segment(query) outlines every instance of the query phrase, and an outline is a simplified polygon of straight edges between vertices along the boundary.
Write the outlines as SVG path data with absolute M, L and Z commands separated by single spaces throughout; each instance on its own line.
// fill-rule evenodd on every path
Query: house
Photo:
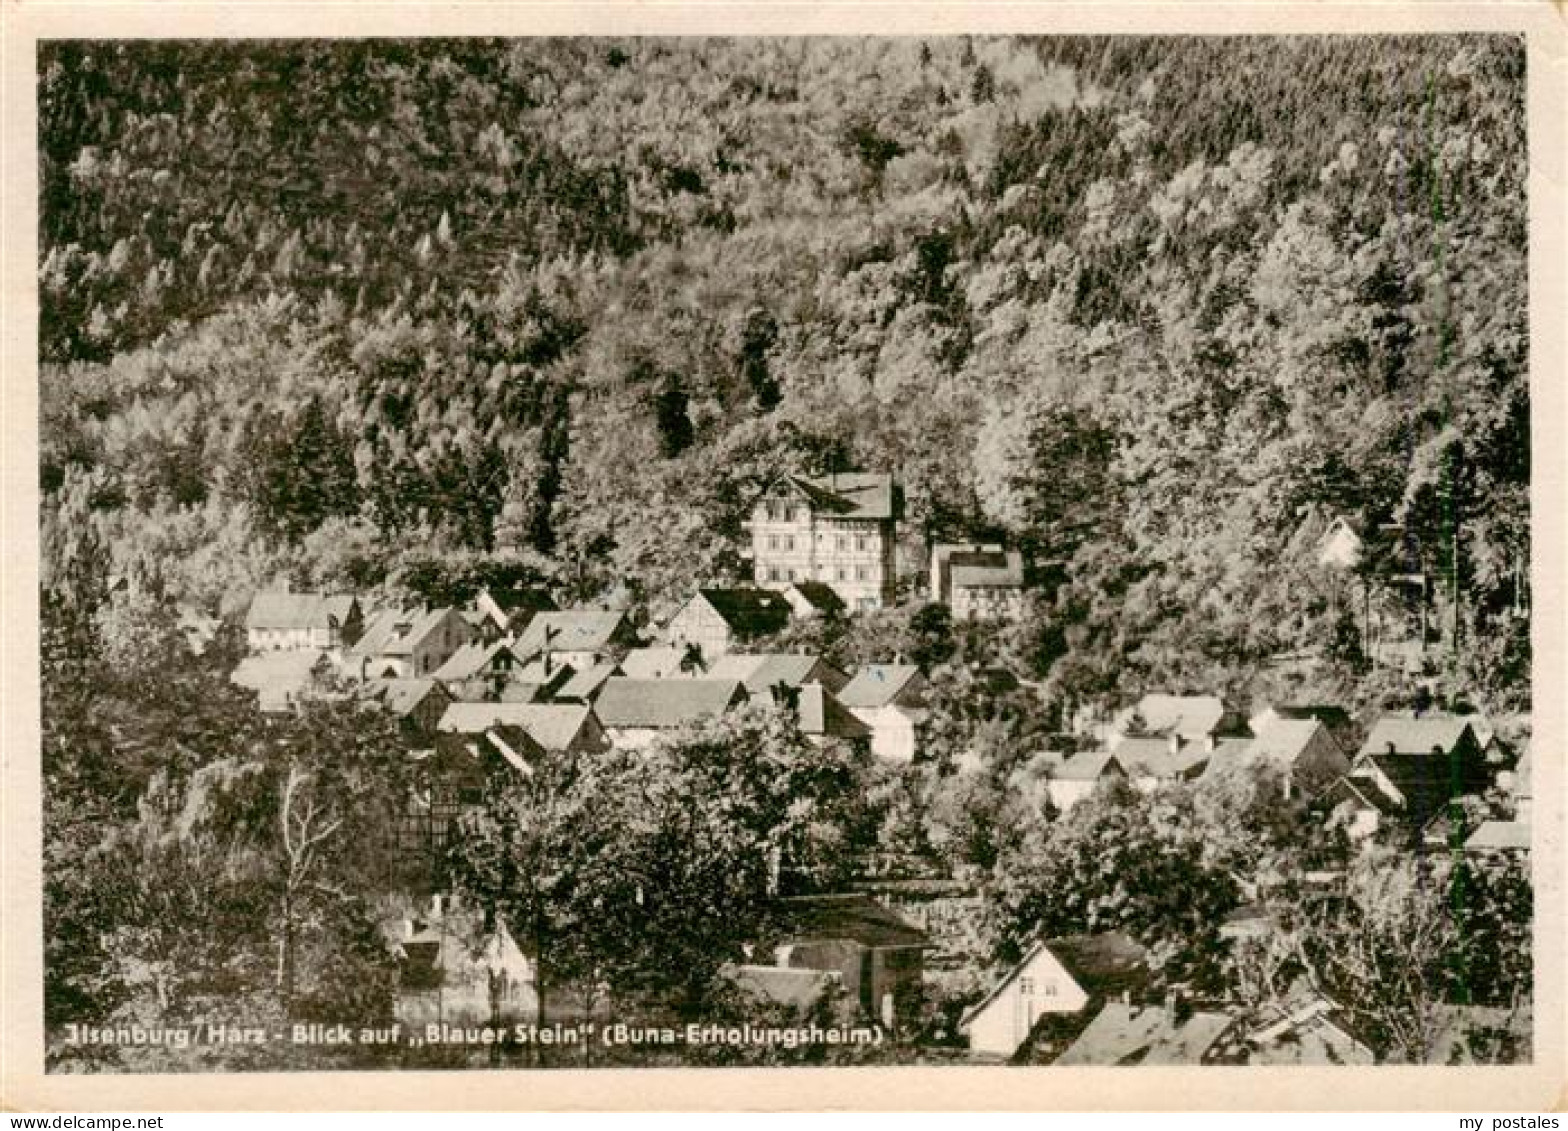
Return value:
M 1248 719 L 1248 729 L 1256 736 L 1274 722 L 1282 720 L 1316 720 L 1324 726 L 1343 752 L 1348 753 L 1360 749 L 1361 739 L 1355 720 L 1345 708 L 1331 704 L 1273 704 Z
M 758 588 L 702 588 L 679 609 L 666 626 L 664 634 L 668 645 L 683 650 L 694 648 L 699 659 L 708 665 L 735 647 L 779 632 L 789 624 L 790 606 L 780 593 Z
M 330 697 L 329 682 L 335 670 L 327 651 L 317 648 L 271 651 L 250 655 L 240 662 L 230 677 L 231 683 L 256 693 L 259 709 L 268 713 L 283 713 L 291 711 L 307 700 Z
M 897 524 L 903 514 L 903 489 L 887 474 L 843 473 L 816 478 L 788 475 L 773 481 L 756 502 L 749 522 L 754 583 L 774 589 L 810 582 L 825 584 L 852 610 L 876 609 L 895 601 Z
M 1138 1006 L 1120 1000 L 1107 1003 L 1068 1049 L 1054 1063 L 1061 1066 L 1188 1065 L 1211 1063 L 1217 1055 L 1219 1043 L 1233 1027 L 1235 1021 L 1226 1014 L 1185 1008 L 1177 1004 Z
M 353 595 L 331 595 L 285 592 L 258 592 L 253 598 L 245 622 L 248 647 L 254 652 L 294 649 L 332 649 L 348 646 L 358 639 L 364 621 L 358 600 Z
M 556 689 L 551 697 L 553 701 L 592 704 L 596 701 L 604 685 L 611 677 L 623 674 L 619 665 L 612 660 L 594 665 L 583 671 L 572 671 L 570 677 Z
M 1114 733 L 1125 736 L 1179 736 L 1187 742 L 1199 742 L 1214 737 L 1245 733 L 1242 717 L 1217 696 L 1152 693 L 1145 695 L 1133 706 L 1121 712 L 1113 722 Z
M 585 671 L 599 663 L 617 657 L 639 643 L 634 629 L 624 612 L 616 610 L 569 610 L 536 613 L 512 649 L 518 656 L 528 660 L 543 657 L 568 665 L 576 671 Z
M 1481 823 L 1464 842 L 1464 852 L 1477 854 L 1500 853 L 1527 853 L 1531 850 L 1532 826 L 1528 821 L 1514 820 L 1488 820 Z
M 1147 792 L 1167 783 L 1193 781 L 1199 778 L 1216 756 L 1226 759 L 1234 757 L 1248 743 L 1246 739 L 1220 739 L 1212 736 L 1195 741 L 1187 739 L 1177 732 L 1162 737 L 1124 736 L 1115 739 L 1109 747 L 1136 787 Z
M 427 1024 L 443 1022 L 454 1027 L 509 1027 L 538 1020 L 539 1006 L 534 968 L 499 917 L 487 923 L 483 916 L 438 907 L 432 916 L 399 920 L 393 927 L 389 948 L 399 965 L 399 983 L 394 1002 L 393 1017 L 408 1030 L 422 1031 Z
M 361 685 L 359 693 L 362 697 L 379 703 L 403 723 L 412 736 L 422 737 L 434 736 L 441 717 L 453 699 L 443 684 L 432 678 L 416 679 L 372 679 Z
M 1021 552 L 994 545 L 965 545 L 939 544 L 932 549 L 930 569 L 930 598 L 932 602 L 947 605 L 954 620 L 1016 620 L 1022 614 L 1024 597 L 1024 566 Z
M 523 632 L 536 613 L 557 610 L 557 605 L 545 590 L 529 587 L 482 589 L 475 597 L 471 608 L 465 611 L 465 616 L 474 627 L 479 639 L 487 643 L 501 638 L 514 639 Z
M 513 679 L 523 666 L 520 659 L 505 641 L 499 640 L 487 644 L 479 640 L 472 640 L 457 649 L 433 674 L 433 678 L 457 689 L 462 689 L 463 685 L 474 685 L 469 690 L 495 689 L 498 693 L 500 687 Z M 464 698 L 476 697 L 457 690 L 458 696 Z
M 631 649 L 620 662 L 621 674 L 631 678 L 649 679 L 690 677 L 703 674 L 703 669 L 696 655 L 688 648 L 675 646 L 656 646 Z
M 1113 752 L 1105 750 L 1093 750 L 1074 753 L 1050 769 L 1047 781 L 1047 791 L 1053 805 L 1058 812 L 1065 812 L 1089 794 L 1104 781 L 1127 778 L 1127 773 Z
M 791 607 L 793 618 L 807 620 L 815 618 L 841 616 L 846 610 L 846 604 L 831 587 L 821 582 L 813 581 L 798 581 L 784 587 L 780 592 Z
M 592 708 L 584 705 L 527 703 L 479 703 L 457 702 L 449 706 L 438 724 L 438 733 L 451 736 L 472 736 L 497 732 L 504 738 L 510 733 L 525 735 L 528 743 L 544 754 L 592 755 L 608 749 L 609 741 L 604 727 Z
M 1246 1035 L 1246 1063 L 1253 1066 L 1370 1065 L 1377 1061 L 1373 1049 L 1357 1036 L 1343 1010 L 1327 998 L 1308 993 L 1268 1010 L 1254 1029 Z
M 1251 741 L 1238 744 L 1218 740 L 1217 747 L 1228 750 L 1228 756 L 1212 756 L 1202 776 L 1205 781 L 1214 781 L 1229 773 L 1255 766 L 1268 766 L 1283 772 L 1286 797 L 1297 793 L 1314 794 L 1350 770 L 1352 764 L 1323 723 L 1314 718 L 1294 719 L 1277 717 L 1265 724 Z
M 643 680 L 612 676 L 604 684 L 594 704 L 594 710 L 612 742 L 619 746 L 637 749 L 647 746 L 660 735 L 681 726 L 719 715 L 746 704 L 750 699 L 739 681 L 699 678 L 672 680 Z
M 776 967 L 834 972 L 863 1012 L 889 1026 L 915 1017 L 922 992 L 923 952 L 931 946 L 928 936 L 889 909 L 862 894 L 836 894 L 782 898 L 775 907 L 781 927 L 774 950 Z
M 966 1011 L 959 1030 L 968 1036 L 971 1051 L 1010 1058 L 1029 1037 L 1039 1019 L 1046 1014 L 1068 1014 L 1082 1012 L 1094 998 L 1134 990 L 1147 978 L 1147 951 L 1127 936 L 1115 932 L 1036 941 L 978 1003 Z
M 378 678 L 430 678 L 456 651 L 473 638 L 474 628 L 453 608 L 443 607 L 432 609 L 389 609 L 376 614 L 366 626 L 363 635 L 345 655 L 344 667 L 353 677 L 361 681 Z
M 1355 781 L 1363 794 L 1374 789 L 1412 830 L 1419 830 L 1460 796 L 1484 794 L 1491 778 L 1482 749 L 1465 718 L 1450 716 L 1386 716 L 1376 721 L 1347 777 Z
M 810 740 L 818 745 L 836 740 L 870 748 L 872 737 L 871 729 L 840 703 L 833 693 L 818 683 L 812 682 L 795 689 L 793 693 L 793 707 L 800 731 Z
M 815 654 L 775 653 L 730 653 L 719 658 L 708 671 L 709 678 L 736 679 L 744 683 L 748 692 L 758 701 L 771 701 L 774 689 L 781 687 L 797 689 L 811 683 L 818 684 L 836 694 L 850 682 L 847 675 Z
M 1313 546 L 1314 559 L 1319 566 L 1342 571 L 1352 571 L 1362 560 L 1364 549 L 1363 539 L 1349 519 L 1341 515 L 1332 520 Z
M 1533 805 L 1533 789 L 1532 744 L 1528 739 L 1524 745 L 1513 768 L 1509 773 L 1507 787 L 1513 801 L 1515 820 L 1527 822 L 1531 820 Z
M 919 727 L 926 717 L 925 702 L 928 684 L 917 667 L 901 664 L 875 664 L 862 667 L 838 694 L 839 701 L 872 730 L 872 752 L 879 757 L 895 761 L 910 762 L 917 752 Z
M 1366 780 L 1346 775 L 1331 783 L 1313 801 L 1317 807 L 1330 811 L 1330 826 L 1342 826 L 1350 840 L 1359 842 L 1376 833 L 1388 819 L 1397 817 L 1399 812 L 1397 804 Z

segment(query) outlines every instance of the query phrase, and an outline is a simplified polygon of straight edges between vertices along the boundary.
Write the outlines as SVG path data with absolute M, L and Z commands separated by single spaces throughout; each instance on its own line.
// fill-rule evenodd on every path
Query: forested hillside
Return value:
M 927 538 L 1001 534 L 1026 548 L 1043 578 L 1012 654 L 1068 702 L 1163 684 L 1235 686 L 1269 656 L 1313 646 L 1353 658 L 1355 626 L 1295 541 L 1305 514 L 1346 514 L 1369 530 L 1397 527 L 1402 572 L 1428 575 L 1472 695 L 1515 704 L 1528 693 L 1529 420 L 1523 42 L 1501 37 L 1264 39 L 455 40 L 322 43 L 49 43 L 40 48 L 42 433 L 44 584 L 82 602 L 111 576 L 231 615 L 267 582 L 344 588 L 535 573 L 577 598 L 620 586 L 654 616 L 699 580 L 732 574 L 751 493 L 775 470 L 887 469 L 906 484 L 910 561 Z

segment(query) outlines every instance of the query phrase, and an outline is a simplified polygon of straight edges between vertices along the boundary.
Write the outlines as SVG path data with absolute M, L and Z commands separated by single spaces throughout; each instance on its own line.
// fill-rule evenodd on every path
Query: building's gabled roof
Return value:
M 409 655 L 431 633 L 438 629 L 453 610 L 444 607 L 435 609 L 418 609 L 406 610 L 394 608 L 380 611 L 371 618 L 359 640 L 353 645 L 348 654 L 355 659 Z
M 838 473 L 817 477 L 790 475 L 783 480 L 816 510 L 845 518 L 875 520 L 895 519 L 901 517 L 903 505 L 902 492 L 891 475 L 883 473 Z
M 1133 737 L 1123 736 L 1115 741 L 1112 751 L 1129 774 L 1136 777 L 1147 777 L 1163 781 L 1194 777 L 1206 767 L 1212 756 L 1201 743 L 1187 742 L 1172 752 L 1170 739 L 1161 737 Z
M 1464 843 L 1466 851 L 1528 851 L 1531 847 L 1531 823 L 1515 820 L 1509 821 L 1489 820 L 1481 823 Z
M 931 945 L 927 934 L 910 924 L 895 912 L 866 895 L 856 893 L 788 897 L 778 901 L 776 907 L 786 943 L 798 944 L 811 941 L 848 940 L 868 949 L 926 947 Z
M 718 974 L 749 995 L 768 1003 L 785 1006 L 798 1011 L 804 1011 L 817 1004 L 832 987 L 841 983 L 841 976 L 831 971 L 760 965 L 724 965 Z
M 898 664 L 870 664 L 859 669 L 848 684 L 838 694 L 839 701 L 851 709 L 873 709 L 885 706 L 892 702 L 920 677 L 919 668 L 912 665 Z
M 597 652 L 617 642 L 627 633 L 625 613 L 613 610 L 541 611 L 535 615 L 514 647 L 514 651 L 521 657 L 532 657 L 545 651 L 547 647 L 552 651 Z
M 1176 734 L 1191 740 L 1201 739 L 1218 733 L 1225 720 L 1227 712 L 1224 702 L 1218 696 L 1202 695 L 1180 695 L 1152 693 L 1143 696 L 1136 705 L 1120 713 L 1115 721 L 1115 729 L 1123 734 L 1135 718 L 1142 720 L 1143 735 L 1165 735 Z
M 595 703 L 595 709 L 604 727 L 619 729 L 668 729 L 703 718 L 720 714 L 747 701 L 748 696 L 739 681 L 707 679 L 663 679 L 643 680 L 612 676 L 605 682 Z
M 418 707 L 432 693 L 444 696 L 444 692 L 433 678 L 383 678 L 369 680 L 362 686 L 361 695 L 379 701 L 391 712 L 399 717 L 405 717 Z
M 787 600 L 792 593 L 799 602 L 823 614 L 831 614 L 843 612 L 846 607 L 841 597 L 826 583 L 812 580 L 801 580 L 790 584 L 785 590 Z
M 1447 715 L 1430 715 L 1419 717 L 1400 715 L 1385 715 L 1374 724 L 1361 749 L 1361 755 L 1381 754 L 1430 755 L 1436 750 L 1446 754 L 1452 753 L 1462 740 L 1466 731 L 1473 731 L 1467 717 Z
M 791 609 L 787 600 L 779 592 L 757 588 L 705 588 L 698 590 L 692 601 L 703 600 L 718 614 L 737 637 L 749 639 L 776 633 L 788 625 Z
M 1023 555 L 1017 550 L 977 550 L 965 548 L 955 548 L 947 555 L 948 577 L 953 588 L 1017 588 L 1024 583 Z
M 1314 804 L 1325 804 L 1332 809 L 1347 803 L 1358 809 L 1375 811 L 1384 815 L 1395 815 L 1400 811 L 1397 803 L 1386 795 L 1370 781 L 1350 775 L 1341 775 L 1322 789 L 1314 799 Z
M 848 682 L 848 677 L 814 654 L 770 653 L 752 654 L 730 652 L 718 658 L 708 672 L 710 678 L 740 679 L 752 694 L 762 694 L 781 684 L 790 687 L 799 687 L 809 682 L 820 682 L 831 691 L 841 690 Z
M 1354 1033 L 1343 1010 L 1326 998 L 1309 993 L 1296 995 L 1285 1003 L 1268 1009 L 1260 1019 L 1265 1023 L 1246 1036 L 1252 1049 L 1247 1058 L 1248 1065 L 1286 1065 L 1373 1064 L 1376 1058 L 1370 1047 Z
M 1478 794 L 1486 788 L 1484 768 L 1455 766 L 1450 759 L 1410 754 L 1370 755 L 1365 761 L 1376 768 L 1397 792 L 1396 801 L 1403 819 L 1418 825 L 1424 825 L 1449 802 L 1465 794 Z M 1352 776 L 1368 773 L 1365 765 Z
M 313 593 L 278 592 L 257 592 L 253 599 L 245 621 L 247 629 L 327 629 L 341 626 L 351 615 L 357 601 L 353 595 L 325 595 Z
M 1301 719 L 1280 718 L 1266 724 L 1246 748 L 1245 756 L 1249 759 L 1263 761 L 1287 768 L 1293 765 L 1320 735 L 1332 744 L 1332 736 L 1321 722 L 1313 718 Z
M 967 1010 L 961 1025 L 962 1029 L 1013 983 L 1043 951 L 1048 949 L 1083 991 L 1090 995 L 1106 995 L 1132 989 L 1146 980 L 1148 951 L 1133 939 L 1119 932 L 1105 932 L 1097 934 L 1083 934 L 1036 941 L 981 1000 Z
M 1354 727 L 1354 720 L 1344 707 L 1332 704 L 1274 704 L 1254 718 L 1254 727 L 1266 725 L 1265 716 L 1272 715 L 1273 719 L 1284 720 L 1303 720 L 1314 719 L 1323 724 L 1332 734 L 1339 735 Z
M 591 701 L 610 678 L 621 673 L 621 669 L 616 663 L 607 661 L 594 665 L 583 671 L 575 672 L 555 693 L 556 698 L 563 700 L 572 700 L 584 702 Z
M 496 641 L 489 644 L 473 641 L 463 645 L 434 673 L 434 678 L 454 682 L 466 680 L 486 670 L 501 653 L 511 654 L 513 668 L 521 666 L 505 641 Z
M 514 728 L 523 732 L 543 750 L 555 752 L 567 749 L 587 724 L 592 708 L 582 705 L 562 704 L 457 702 L 448 706 L 437 727 L 441 733 L 478 735 L 495 728 Z
M 839 738 L 851 740 L 869 738 L 871 730 L 839 702 L 832 693 L 818 683 L 809 683 L 799 688 L 798 717 L 800 730 L 807 735 Z
M 1159 1006 L 1136 1006 L 1114 1001 L 1108 1003 L 1073 1043 L 1054 1063 L 1061 1065 L 1094 1065 L 1107 1066 L 1137 1064 L 1198 1065 L 1233 1025 L 1233 1018 L 1223 1013 L 1194 1011 L 1179 1021 L 1176 1013 Z
M 643 679 L 685 677 L 701 674 L 700 667 L 694 671 L 682 671 L 682 664 L 687 655 L 686 649 L 679 647 L 657 646 L 631 649 L 620 662 L 621 671 L 626 677 Z
M 1083 751 L 1072 754 L 1051 770 L 1049 779 L 1064 781 L 1096 781 L 1105 776 L 1126 776 L 1126 772 L 1114 753 L 1104 749 Z

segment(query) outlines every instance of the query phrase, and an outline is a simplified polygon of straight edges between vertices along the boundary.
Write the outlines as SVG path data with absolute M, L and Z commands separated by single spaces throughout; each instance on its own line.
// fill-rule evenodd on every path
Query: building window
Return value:
M 845 581 L 847 578 L 847 570 L 843 567 L 837 567 L 837 580 L 841 582 Z
M 856 545 L 855 547 L 857 552 L 864 552 L 867 548 L 867 540 L 865 536 L 861 535 L 857 535 L 855 541 Z
M 841 552 L 845 551 L 847 548 L 847 538 L 840 534 L 836 539 L 836 549 Z
M 780 572 L 778 567 L 774 566 L 768 568 L 768 580 L 776 582 L 780 580 Z
M 779 544 L 778 535 L 768 535 L 768 549 L 773 550 L 777 550 Z
M 1033 996 L 1035 989 L 1034 980 L 1029 977 L 1024 977 L 1019 979 L 1019 991 L 1022 996 Z
M 788 551 L 792 551 L 795 549 L 793 536 L 785 536 L 785 549 Z
M 858 566 L 856 569 L 856 581 L 863 581 L 867 580 L 867 569 L 863 566 Z
M 793 583 L 796 579 L 796 570 L 792 568 L 788 570 L 788 580 Z

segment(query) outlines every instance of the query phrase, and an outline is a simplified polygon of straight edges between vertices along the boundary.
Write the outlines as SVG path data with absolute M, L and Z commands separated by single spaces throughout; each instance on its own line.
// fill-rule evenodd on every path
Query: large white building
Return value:
M 895 598 L 897 524 L 903 509 L 902 490 L 889 474 L 844 473 L 822 477 L 783 476 L 774 482 L 756 502 L 749 522 L 754 581 L 759 585 L 780 590 L 801 582 L 819 582 L 831 588 L 852 610 L 867 610 L 892 604 Z

